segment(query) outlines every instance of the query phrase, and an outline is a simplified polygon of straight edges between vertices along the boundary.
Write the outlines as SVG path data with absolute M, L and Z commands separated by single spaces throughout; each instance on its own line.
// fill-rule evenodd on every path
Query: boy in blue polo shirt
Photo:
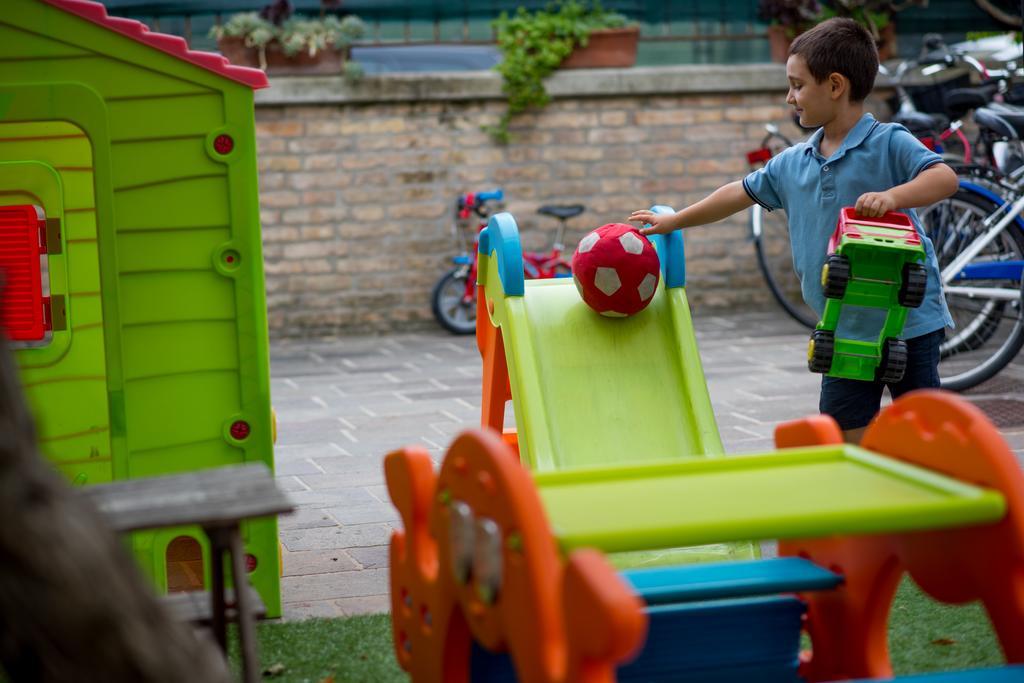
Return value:
M 788 218 L 794 267 L 801 282 L 803 299 L 821 316 L 825 303 L 819 275 L 841 207 L 852 206 L 863 216 L 878 216 L 895 209 L 908 214 L 922 237 L 927 257 L 928 283 L 923 305 L 909 311 L 903 335 L 908 345 L 908 365 L 902 381 L 891 385 L 823 376 L 819 409 L 837 420 L 847 440 L 856 443 L 879 408 L 885 385 L 894 398 L 913 389 L 940 386 L 937 368 L 944 328 L 954 326 L 942 294 L 934 248 L 923 232 L 913 207 L 927 206 L 954 193 L 959 185 L 955 173 L 902 126 L 877 122 L 862 103 L 871 91 L 878 68 L 877 50 L 869 33 L 853 20 L 836 18 L 823 22 L 794 40 L 786 66 L 789 87 L 786 102 L 794 108 L 803 127 L 820 127 L 806 142 L 792 146 L 743 179 L 721 187 L 706 198 L 674 214 L 665 215 L 643 210 L 633 212 L 628 220 L 651 224 L 641 232 L 654 234 L 716 222 L 757 203 L 769 210 L 783 208 Z M 879 310 L 844 307 L 836 337 L 877 340 L 885 313 Z

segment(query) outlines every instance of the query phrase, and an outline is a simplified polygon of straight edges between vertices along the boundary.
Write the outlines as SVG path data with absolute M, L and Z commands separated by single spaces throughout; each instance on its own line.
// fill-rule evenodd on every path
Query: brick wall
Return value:
M 607 222 L 622 222 L 631 210 L 660 203 L 681 207 L 747 172 L 745 153 L 762 138 L 764 122 L 787 120 L 781 68 L 763 65 L 714 73 L 714 68 L 627 69 L 611 80 L 608 72 L 572 73 L 550 87 L 558 96 L 547 109 L 520 117 L 513 126 L 514 142 L 504 147 L 495 145 L 479 126 L 495 122 L 501 110 L 496 80 L 440 78 L 432 89 L 418 79 L 381 84 L 383 77 L 352 91 L 325 79 L 281 79 L 259 99 L 256 116 L 261 177 L 261 208 L 271 334 L 278 337 L 411 329 L 434 325 L 428 300 L 433 284 L 449 268 L 455 245 L 452 230 L 453 203 L 458 193 L 502 187 L 527 249 L 545 249 L 554 237 L 556 221 L 534 213 L 544 203 L 584 203 L 588 211 L 570 221 L 565 242 L 570 251 L 584 233 Z M 688 296 L 697 311 L 764 307 L 770 303 L 747 238 L 745 213 L 715 225 L 686 232 Z

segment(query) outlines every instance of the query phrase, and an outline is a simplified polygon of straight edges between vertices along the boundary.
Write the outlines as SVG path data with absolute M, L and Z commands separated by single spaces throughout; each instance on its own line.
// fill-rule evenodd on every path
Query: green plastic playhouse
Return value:
M 907 346 L 899 337 L 903 330 L 909 308 L 917 308 L 923 301 L 927 283 L 927 271 L 924 266 L 925 252 L 914 226 L 905 214 L 892 211 L 877 219 L 858 216 L 852 207 L 843 208 L 829 247 L 829 254 L 822 269 L 821 280 L 826 301 L 822 318 L 812 333 L 808 348 L 808 366 L 811 371 L 837 377 L 870 381 L 897 382 L 903 377 L 907 361 Z M 844 305 L 887 310 L 878 338 L 869 342 L 835 337 Z
M 72 483 L 80 485 L 257 461 L 273 466 L 267 328 L 259 221 L 253 89 L 267 85 L 262 72 L 234 67 L 217 55 L 190 52 L 182 39 L 150 32 L 139 22 L 107 16 L 101 4 L 79 0 L 4 0 L 0 25 L 0 225 L 5 235 L 38 233 L 45 266 L 0 242 L 0 252 L 10 273 L 25 265 L 30 293 L 7 286 L 2 303 L 6 311 L 21 305 L 29 319 L 16 354 L 25 392 L 37 421 L 41 450 Z M 271 616 L 280 615 L 278 539 L 275 519 L 260 519 L 243 525 L 251 577 Z M 180 535 L 194 538 L 209 557 L 205 537 L 196 527 L 135 533 L 131 547 L 159 588 L 167 589 L 167 547 Z

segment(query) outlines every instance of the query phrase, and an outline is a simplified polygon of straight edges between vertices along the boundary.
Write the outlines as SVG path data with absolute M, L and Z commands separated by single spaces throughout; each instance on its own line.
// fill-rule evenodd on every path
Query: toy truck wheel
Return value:
M 808 345 L 808 367 L 811 372 L 818 373 L 826 373 L 831 369 L 834 353 L 834 332 L 825 330 L 815 330 L 811 336 Z
M 882 350 L 881 361 L 876 371 L 876 380 L 886 383 L 895 383 L 902 379 L 907 365 L 908 351 L 906 341 L 890 338 L 885 340 Z
M 898 297 L 900 305 L 910 308 L 916 308 L 920 306 L 924 299 L 927 283 L 927 269 L 920 263 L 908 263 L 903 266 L 902 281 Z
M 824 297 L 834 299 L 842 299 L 850 279 L 850 263 L 847 257 L 837 254 L 830 254 L 822 268 L 822 274 L 821 279 Z

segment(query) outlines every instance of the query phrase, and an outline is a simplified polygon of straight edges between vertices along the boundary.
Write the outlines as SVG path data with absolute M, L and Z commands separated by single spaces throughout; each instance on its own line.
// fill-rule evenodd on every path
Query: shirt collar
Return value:
M 860 145 L 868 136 L 878 123 L 872 114 L 869 112 L 864 114 L 861 118 L 848 133 L 837 151 L 832 155 L 831 160 L 838 160 L 848 151 Z M 820 143 L 823 136 L 823 128 L 819 128 L 808 140 L 808 145 L 805 149 L 805 154 L 810 153 L 820 156 Z

